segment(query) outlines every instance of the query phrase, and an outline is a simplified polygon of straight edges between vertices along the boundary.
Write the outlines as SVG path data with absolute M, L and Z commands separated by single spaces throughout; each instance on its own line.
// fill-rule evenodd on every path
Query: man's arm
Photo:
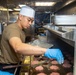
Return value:
M 17 52 L 23 54 L 29 55 L 33 55 L 31 54 L 36 55 L 44 54 L 46 51 L 46 50 L 47 49 L 36 46 L 33 46 L 25 43 L 21 43 L 23 42 L 19 39 L 21 38 L 16 37 L 12 37 L 9 41 L 10 45 L 12 46 L 16 53 Z
M 48 49 L 50 48 L 47 49 L 35 46 L 30 45 L 25 43 L 21 43 L 23 42 L 19 39 L 21 38 L 16 37 L 12 37 L 9 41 L 10 45 L 12 46 L 15 51 L 15 52 L 20 53 L 26 55 L 36 55 L 45 54 L 43 55 L 49 58 L 53 58 L 56 59 L 61 65 L 64 61 L 64 58 L 62 53 L 60 49 Z

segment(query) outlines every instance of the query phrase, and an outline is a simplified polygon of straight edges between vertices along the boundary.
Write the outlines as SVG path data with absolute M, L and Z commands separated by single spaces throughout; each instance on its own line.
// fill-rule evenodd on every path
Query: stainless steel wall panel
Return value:
M 55 15 L 54 18 L 54 23 L 57 25 L 76 25 L 76 15 Z

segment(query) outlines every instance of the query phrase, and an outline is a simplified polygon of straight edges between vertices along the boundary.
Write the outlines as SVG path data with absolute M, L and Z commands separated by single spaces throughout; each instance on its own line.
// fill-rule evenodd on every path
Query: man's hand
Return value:
M 62 53 L 60 49 L 47 49 L 47 50 L 44 55 L 45 56 L 49 58 L 53 58 L 57 60 L 59 63 L 60 64 L 62 64 L 64 62 L 64 58 Z

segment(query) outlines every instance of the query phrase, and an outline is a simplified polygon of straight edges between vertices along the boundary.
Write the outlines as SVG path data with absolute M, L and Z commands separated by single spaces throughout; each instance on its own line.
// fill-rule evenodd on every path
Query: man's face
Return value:
M 27 28 L 25 29 L 29 28 L 32 23 L 33 23 L 34 19 L 35 18 L 32 18 L 25 16 L 22 15 L 21 22 L 22 28 Z

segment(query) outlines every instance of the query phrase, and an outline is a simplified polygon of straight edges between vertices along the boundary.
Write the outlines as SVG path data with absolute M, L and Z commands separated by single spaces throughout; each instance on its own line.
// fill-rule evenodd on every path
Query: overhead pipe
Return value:
M 7 24 L 9 21 L 9 15 L 8 4 L 8 0 L 6 0 L 6 4 L 7 10 Z

